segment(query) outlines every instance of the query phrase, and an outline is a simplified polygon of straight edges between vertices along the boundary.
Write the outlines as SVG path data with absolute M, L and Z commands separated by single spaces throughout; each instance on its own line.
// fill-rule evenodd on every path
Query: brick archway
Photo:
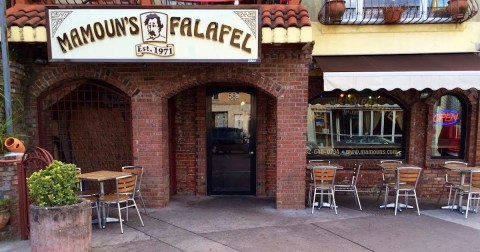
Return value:
M 29 93 L 35 97 L 39 97 L 44 92 L 56 86 L 69 81 L 73 81 L 81 79 L 93 79 L 110 84 L 121 90 L 131 97 L 140 91 L 139 90 L 138 86 L 134 81 L 127 78 L 123 75 L 118 74 L 104 67 L 97 67 L 94 65 L 82 65 L 74 68 L 70 65 L 65 64 L 63 65 L 57 65 L 53 68 L 47 68 L 38 75 Z
M 157 96 L 169 98 L 187 89 L 194 87 L 216 82 L 236 84 L 243 86 L 248 86 L 257 88 L 274 97 L 279 97 L 284 93 L 285 89 L 283 85 L 278 83 L 259 72 L 244 68 L 234 68 L 220 67 L 216 68 L 202 67 L 191 69 L 188 73 L 181 73 L 171 78 L 172 88 L 158 91 L 155 92 Z

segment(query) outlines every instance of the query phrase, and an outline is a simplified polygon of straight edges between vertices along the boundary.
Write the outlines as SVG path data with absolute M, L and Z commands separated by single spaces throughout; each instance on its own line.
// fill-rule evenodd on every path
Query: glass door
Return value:
M 208 166 L 207 171 L 208 195 L 251 195 L 255 194 L 255 145 L 254 108 L 254 97 L 246 92 L 235 92 L 225 91 L 208 94 L 207 107 L 208 111 L 207 116 L 208 127 L 207 144 L 207 160 Z

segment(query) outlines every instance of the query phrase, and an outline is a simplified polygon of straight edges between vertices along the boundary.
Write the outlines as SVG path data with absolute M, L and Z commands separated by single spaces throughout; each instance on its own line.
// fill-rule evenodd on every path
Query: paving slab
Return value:
M 138 241 L 132 242 L 128 242 L 111 246 L 112 245 L 106 245 L 95 247 L 91 250 L 94 252 L 134 252 L 138 251 L 145 252 L 156 252 L 160 251 L 165 252 L 179 252 L 183 251 L 163 242 L 156 240 L 151 239 L 149 240 Z
M 323 229 L 375 251 L 475 251 L 479 250 L 474 248 L 480 248 L 480 231 L 464 226 L 434 218 L 424 215 L 418 216 L 414 214 L 403 214 L 395 216 L 375 216 L 351 219 L 347 221 L 337 221 L 316 223 L 315 225 Z
M 480 214 L 470 213 L 469 214 L 467 219 L 465 219 L 465 215 L 460 213 L 460 212 L 453 210 L 455 211 L 441 209 L 437 209 L 435 210 L 431 210 L 423 211 L 422 214 L 439 219 L 450 222 L 465 226 L 479 230 L 480 230 Z
M 251 252 L 264 251 L 275 251 L 279 252 L 284 251 L 288 252 L 293 251 L 346 251 L 353 252 L 370 251 L 360 245 L 344 239 L 311 224 L 301 224 L 303 225 L 252 228 L 246 229 L 208 233 L 210 234 L 203 234 L 211 239 L 227 245 L 239 251 Z

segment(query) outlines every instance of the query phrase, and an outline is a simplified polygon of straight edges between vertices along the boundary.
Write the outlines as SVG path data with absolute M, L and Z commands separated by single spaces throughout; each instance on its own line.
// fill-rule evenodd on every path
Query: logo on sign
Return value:
M 142 56 L 146 53 L 149 54 L 153 54 L 159 56 L 170 56 L 174 55 L 174 46 L 170 44 L 159 46 L 150 43 L 154 42 L 167 43 L 168 15 L 164 13 L 160 12 L 148 12 L 140 15 L 143 41 L 144 43 L 135 45 L 135 48 L 137 56 Z
M 436 112 L 433 116 L 433 120 L 434 124 L 439 124 L 445 126 L 449 125 L 453 125 L 457 123 L 459 118 L 459 114 L 457 110 L 443 109 L 445 110 L 440 110 Z

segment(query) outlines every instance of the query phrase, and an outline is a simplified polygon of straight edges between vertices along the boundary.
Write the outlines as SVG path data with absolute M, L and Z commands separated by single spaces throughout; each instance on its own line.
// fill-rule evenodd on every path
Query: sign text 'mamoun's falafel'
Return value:
M 138 35 L 140 31 L 137 17 L 125 17 L 120 19 L 116 19 L 104 20 L 104 22 L 96 22 L 92 25 L 90 24 L 77 28 L 73 28 L 69 33 L 64 33 L 56 38 L 63 52 L 66 53 L 76 48 L 97 40 L 101 40 L 107 37 L 111 38 L 123 36 L 127 35 L 127 25 L 129 23 L 128 34 L 133 35 Z M 231 46 L 243 50 L 248 53 L 251 53 L 251 48 L 247 47 L 247 43 L 252 35 L 241 30 L 224 24 L 220 25 L 216 22 L 210 22 L 204 32 L 199 32 L 199 25 L 201 20 L 196 19 L 192 25 L 192 18 L 171 17 L 169 35 L 176 35 L 175 29 L 179 29 L 179 34 L 182 36 L 196 37 L 202 39 L 206 39 L 223 43 L 226 41 L 225 37 L 229 37 L 229 42 Z
M 118 9 L 106 10 L 114 12 L 103 15 L 96 15 L 92 13 L 90 18 L 79 20 L 74 20 L 75 15 L 86 16 L 82 12 L 78 14 L 74 11 L 86 11 L 86 9 L 72 10 L 49 9 L 49 44 L 52 50 L 49 59 L 53 61 L 89 61 L 88 58 L 92 56 L 97 60 L 97 52 L 107 56 L 106 61 L 115 61 L 116 57 L 120 61 L 142 59 L 149 61 L 156 58 L 160 61 L 176 61 L 201 59 L 203 58 L 207 61 L 236 61 L 259 62 L 259 46 L 258 9 L 247 10 L 232 9 L 208 10 L 202 9 L 186 12 L 186 10 L 142 9 L 135 9 L 134 15 L 118 15 L 126 13 L 117 13 Z M 228 16 L 220 18 L 212 18 L 212 11 L 227 11 L 236 22 L 232 22 Z M 90 9 L 88 11 L 101 12 L 106 9 Z M 85 56 L 91 52 L 95 47 L 95 55 Z M 198 15 L 198 11 L 207 11 L 207 13 Z M 119 54 L 130 54 L 126 56 L 116 56 Z M 132 9 L 129 10 L 128 14 L 132 14 Z M 240 60 L 236 55 L 240 55 Z

